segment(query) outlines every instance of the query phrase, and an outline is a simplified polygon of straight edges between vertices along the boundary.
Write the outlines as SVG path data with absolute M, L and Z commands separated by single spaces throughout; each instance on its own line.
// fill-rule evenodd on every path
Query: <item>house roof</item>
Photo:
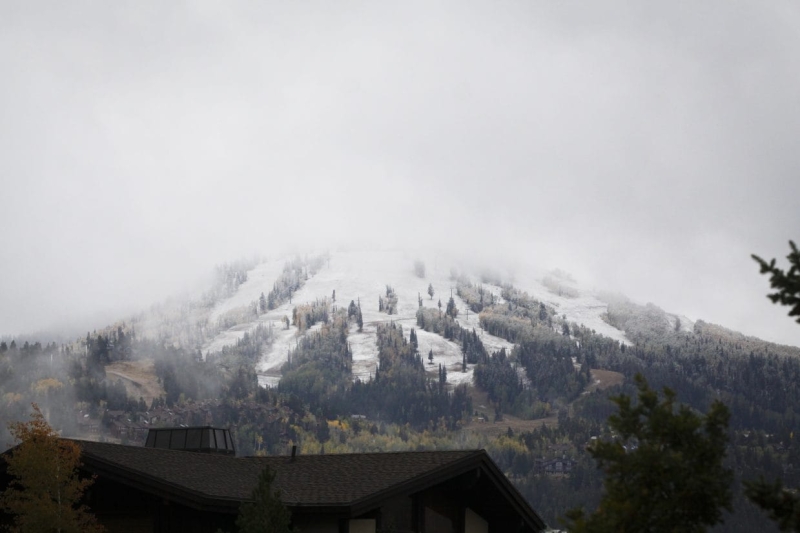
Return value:
M 383 499 L 418 491 L 479 468 L 490 478 L 509 502 L 534 529 L 541 529 L 545 525 L 483 450 L 370 453 L 313 455 L 254 457 L 239 457 L 75 440 L 82 447 L 82 462 L 91 472 L 117 480 L 162 497 L 176 500 L 193 507 L 235 512 L 241 502 L 250 499 L 260 473 L 267 465 L 275 474 L 274 487 L 280 490 L 283 502 L 290 508 L 312 511 L 338 511 L 354 514 L 365 511 Z

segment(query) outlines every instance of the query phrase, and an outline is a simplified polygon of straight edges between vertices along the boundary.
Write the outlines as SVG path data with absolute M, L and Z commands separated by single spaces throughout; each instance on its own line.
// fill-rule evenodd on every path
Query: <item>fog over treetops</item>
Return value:
M 718 2 L 690 4 L 465 2 L 341 3 L 150 3 L 118 4 L 35 2 L 0 4 L 0 192 L 0 335 L 26 333 L 68 324 L 79 330 L 104 325 L 176 293 L 201 291 L 215 264 L 259 254 L 278 258 L 296 251 L 377 248 L 443 251 L 500 269 L 563 268 L 586 286 L 621 292 L 634 299 L 776 342 L 800 345 L 800 328 L 764 296 L 770 289 L 749 254 L 784 258 L 788 239 L 800 240 L 800 156 L 794 145 L 800 131 L 800 107 L 795 93 L 800 79 L 800 8 L 794 2 Z

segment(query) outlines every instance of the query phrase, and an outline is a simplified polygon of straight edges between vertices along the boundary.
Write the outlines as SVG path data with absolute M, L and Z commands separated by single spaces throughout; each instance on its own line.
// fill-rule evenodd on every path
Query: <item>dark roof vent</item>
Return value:
M 229 430 L 206 426 L 202 427 L 168 428 L 150 428 L 146 440 L 145 447 L 179 450 L 195 452 L 235 455 L 235 446 Z

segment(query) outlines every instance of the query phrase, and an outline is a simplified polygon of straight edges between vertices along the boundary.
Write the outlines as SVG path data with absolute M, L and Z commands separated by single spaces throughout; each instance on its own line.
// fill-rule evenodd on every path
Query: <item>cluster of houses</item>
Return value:
M 577 461 L 568 456 L 571 450 L 570 446 L 563 444 L 556 444 L 548 447 L 548 454 L 550 454 L 550 458 L 543 457 L 534 461 L 533 468 L 536 473 L 540 473 L 557 476 L 569 476 L 572 471 L 577 465 Z

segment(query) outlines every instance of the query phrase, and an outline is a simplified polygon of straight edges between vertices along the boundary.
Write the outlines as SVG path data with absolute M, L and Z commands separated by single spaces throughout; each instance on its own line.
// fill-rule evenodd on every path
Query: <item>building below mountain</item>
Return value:
M 87 494 L 88 504 L 108 532 L 198 532 L 235 531 L 235 522 L 240 504 L 250 499 L 261 472 L 268 466 L 275 475 L 274 488 L 280 490 L 283 502 L 292 513 L 292 523 L 296 530 L 306 533 L 373 533 L 380 531 L 427 533 L 487 533 L 502 532 L 531 533 L 545 531 L 546 525 L 483 450 L 248 457 L 83 441 L 76 441 L 81 447 L 85 474 L 97 476 L 95 483 Z

